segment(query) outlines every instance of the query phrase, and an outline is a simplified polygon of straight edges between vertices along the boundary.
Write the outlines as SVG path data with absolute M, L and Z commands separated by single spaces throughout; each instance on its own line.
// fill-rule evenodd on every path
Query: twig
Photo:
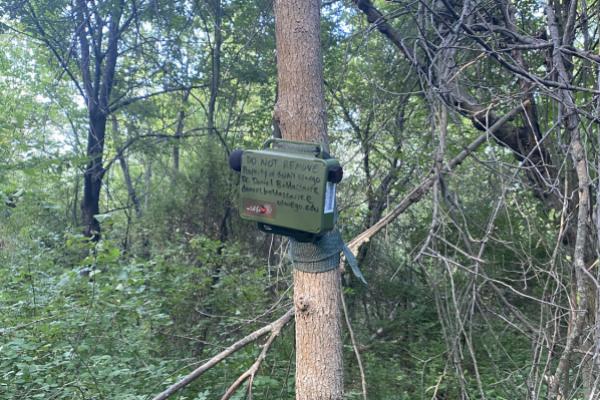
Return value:
M 358 365 L 361 378 L 361 384 L 363 396 L 364 400 L 367 400 L 367 389 L 365 375 L 361 357 L 357 345 L 352 327 L 349 319 L 349 315 L 345 300 L 344 292 L 342 290 L 341 295 L 341 300 L 345 318 L 346 323 L 349 333 L 354 352 L 357 360 Z
M 43 318 L 27 323 L 15 326 L 14 327 L 0 328 L 0 336 L 11 333 L 18 330 L 24 329 L 39 323 L 59 317 L 60 315 L 54 315 L 47 317 Z
M 271 324 L 272 328 L 271 334 L 265 344 L 259 356 L 249 369 L 242 374 L 238 378 L 227 390 L 221 399 L 222 400 L 228 400 L 237 390 L 242 383 L 247 379 L 249 379 L 248 391 L 251 393 L 252 383 L 255 375 L 266 357 L 267 353 L 275 339 L 280 334 L 281 330 L 289 320 L 293 314 L 293 307 L 282 318 Z M 287 316 L 287 320 L 283 318 Z M 249 398 L 251 398 L 250 394 Z
M 437 179 L 437 176 L 432 170 L 426 178 L 405 197 L 401 201 L 391 212 L 382 218 L 375 224 L 352 239 L 348 244 L 349 249 L 356 255 L 360 246 L 368 241 L 382 229 L 393 221 L 409 207 L 420 200 L 429 190 Z M 450 161 L 446 167 L 440 172 L 445 173 L 451 172 L 455 167 L 459 165 L 473 152 L 482 144 L 486 141 L 489 135 L 494 135 L 492 134 L 523 109 L 521 104 L 508 112 L 501 118 L 496 121 L 491 127 L 487 128 L 485 133 L 481 135 L 472 142 Z
M 294 313 L 294 309 L 290 308 L 284 315 L 274 322 L 255 331 L 236 342 L 220 353 L 196 369 L 181 380 L 170 387 L 152 399 L 153 400 L 164 400 L 168 398 L 180 389 L 186 386 L 199 377 L 205 372 L 232 354 L 270 332 L 274 332 L 275 329 L 279 329 L 290 321 Z

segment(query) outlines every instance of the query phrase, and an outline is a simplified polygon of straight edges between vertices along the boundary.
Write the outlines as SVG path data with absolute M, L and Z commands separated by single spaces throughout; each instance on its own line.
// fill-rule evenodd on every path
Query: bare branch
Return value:
M 349 317 L 349 312 L 345 300 L 344 292 L 342 290 L 341 295 L 341 301 L 344 313 L 345 319 L 346 324 L 348 329 L 351 341 L 356 358 L 359 369 L 361 380 L 361 384 L 363 396 L 364 400 L 368 400 L 367 391 L 366 380 L 363 366 L 362 361 L 360 354 L 351 324 Z
M 129 139 L 121 146 L 117 149 L 117 153 L 111 160 L 107 162 L 105 167 L 103 169 L 103 173 L 109 170 L 116 160 L 117 161 L 121 157 L 122 157 L 126 150 L 138 141 L 142 139 L 151 138 L 155 138 L 171 140 L 175 140 L 177 138 L 175 136 L 166 134 L 147 134 L 143 135 L 139 135 Z M 191 133 L 203 130 L 207 130 L 207 128 L 196 128 L 191 130 L 184 132 L 180 138 L 185 138 L 195 136 L 204 136 L 202 135 L 196 135 Z
M 400 202 L 392 211 L 368 229 L 359 234 L 348 243 L 348 246 L 353 253 L 357 254 L 359 247 L 370 240 L 370 238 L 392 222 L 409 207 L 420 200 L 429 190 L 433 185 L 436 179 L 436 174 L 432 171 L 424 180 L 405 197 Z M 455 157 L 445 167 L 442 173 L 447 173 L 453 170 L 457 166 L 461 164 L 464 160 L 482 144 L 487 140 L 489 135 L 492 135 L 502 126 L 522 109 L 522 104 L 511 110 L 501 118 L 493 125 L 486 130 L 486 133 L 480 136 L 472 142 Z
M 79 93 L 86 101 L 88 100 L 86 94 L 79 81 L 73 72 L 69 67 L 69 55 L 72 49 L 70 48 L 66 58 L 61 55 L 55 45 L 50 42 L 50 37 L 42 25 L 40 24 L 39 19 L 32 4 L 28 1 L 27 3 L 32 19 L 35 24 L 35 28 L 40 36 L 40 40 L 46 45 L 47 45 L 51 52 L 55 57 L 62 69 L 69 77 L 77 89 Z
M 283 317 L 281 319 L 273 323 L 271 333 L 260 354 L 251 367 L 241 375 L 236 380 L 227 390 L 221 399 L 222 400 L 229 400 L 239 387 L 245 380 L 250 379 L 248 390 L 251 393 L 253 379 L 259 369 L 262 362 L 266 357 L 267 353 L 275 339 L 280 333 L 282 328 L 286 325 L 289 320 L 282 319 Z M 292 308 L 286 314 L 290 314 L 290 319 L 293 312 Z
M 184 378 L 161 393 L 153 398 L 152 400 L 165 400 L 171 396 L 180 389 L 188 385 L 208 370 L 232 354 L 249 344 L 257 340 L 261 337 L 270 332 L 275 332 L 275 329 L 281 330 L 281 328 L 289 322 L 294 314 L 294 308 L 290 308 L 284 315 L 272 323 L 257 330 L 236 342 L 193 371 Z
M 118 102 L 114 102 L 109 105 L 109 113 L 112 113 L 124 107 L 132 104 L 136 102 L 160 95 L 180 91 L 185 91 L 193 89 L 202 89 L 207 87 L 207 85 L 192 85 L 190 86 L 181 86 L 170 88 L 166 88 L 158 91 L 143 95 L 128 98 L 124 100 Z

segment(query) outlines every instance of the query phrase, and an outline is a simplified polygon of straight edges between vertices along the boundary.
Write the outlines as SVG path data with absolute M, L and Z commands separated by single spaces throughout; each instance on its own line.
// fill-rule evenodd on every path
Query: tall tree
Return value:
M 107 121 L 114 105 L 111 103 L 120 50 L 119 46 L 122 39 L 137 14 L 136 4 L 119 1 L 114 2 L 100 1 L 77 0 L 73 2 L 59 1 L 54 3 L 30 1 L 22 2 L 6 2 L 4 6 L 18 21 L 26 32 L 42 42 L 50 51 L 62 70 L 71 80 L 79 94 L 84 100 L 88 115 L 87 154 L 88 159 L 84 174 L 83 198 L 81 204 L 84 232 L 86 236 L 99 239 L 100 225 L 95 215 L 99 214 L 100 195 L 104 173 L 103 158 Z
M 82 222 L 85 235 L 95 240 L 100 238 L 100 223 L 95 217 L 100 211 L 100 196 L 106 171 L 103 161 L 105 149 L 107 122 L 112 113 L 139 100 L 146 99 L 155 95 L 182 89 L 179 85 L 174 88 L 157 88 L 151 84 L 148 76 L 138 77 L 138 71 L 143 70 L 146 75 L 164 74 L 164 65 L 153 65 L 150 69 L 141 67 L 145 62 L 124 64 L 120 61 L 127 57 L 143 59 L 148 64 L 154 61 L 146 53 L 148 47 L 154 51 L 153 42 L 158 39 L 144 37 L 144 27 L 141 23 L 142 16 L 150 16 L 161 5 L 153 4 L 151 8 L 142 1 L 74 0 L 60 0 L 53 2 L 31 1 L 5 1 L 0 4 L 0 10 L 14 17 L 12 27 L 40 41 L 48 48 L 64 75 L 68 76 L 78 94 L 83 98 L 87 112 L 88 127 L 86 153 L 87 163 L 84 173 L 83 198 L 81 202 Z
M 84 175 L 83 197 L 81 207 L 83 222 L 86 236 L 97 238 L 100 232 L 100 225 L 95 215 L 99 214 L 99 205 L 104 169 L 102 164 L 107 120 L 110 113 L 110 103 L 115 77 L 119 47 L 119 41 L 123 33 L 134 17 L 134 13 L 122 23 L 122 19 L 125 7 L 125 1 L 107 4 L 108 10 L 105 16 L 100 15 L 98 8 L 84 0 L 77 0 L 75 16 L 79 26 L 77 33 L 79 44 L 79 57 L 78 64 L 88 112 L 89 126 L 87 141 L 87 152 L 88 162 Z M 90 9 L 90 5 L 96 9 Z
M 278 85 L 278 99 L 275 108 L 275 119 L 278 123 L 283 138 L 328 144 L 320 39 L 320 0 L 278 0 L 274 3 L 276 34 Z M 311 273 L 294 270 L 294 301 L 296 312 L 296 400 L 343 399 L 343 382 L 340 303 L 341 295 L 340 273 L 337 268 L 323 273 Z

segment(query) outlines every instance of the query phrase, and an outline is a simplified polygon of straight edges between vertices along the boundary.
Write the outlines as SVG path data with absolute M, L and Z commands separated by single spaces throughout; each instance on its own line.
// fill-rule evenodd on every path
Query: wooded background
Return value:
M 345 271 L 342 281 L 348 324 L 343 326 L 344 396 L 348 399 L 600 399 L 600 286 L 599 243 L 600 93 L 599 4 L 597 0 L 510 1 L 450 0 L 333 1 L 321 4 L 321 42 L 330 150 L 344 164 L 345 178 L 338 187 L 339 229 L 359 258 L 368 287 Z M 150 399 L 235 342 L 276 320 L 289 322 L 293 288 L 286 239 L 257 232 L 254 225 L 240 220 L 237 210 L 237 178 L 227 165 L 227 157 L 234 148 L 258 148 L 265 139 L 279 134 L 274 16 L 272 1 L 57 0 L 0 0 L 0 399 Z M 220 398 L 294 399 L 294 329 L 291 323 L 262 331 L 273 335 L 246 344 L 171 398 L 198 400 Z M 232 387 L 257 360 L 261 361 L 253 372 Z

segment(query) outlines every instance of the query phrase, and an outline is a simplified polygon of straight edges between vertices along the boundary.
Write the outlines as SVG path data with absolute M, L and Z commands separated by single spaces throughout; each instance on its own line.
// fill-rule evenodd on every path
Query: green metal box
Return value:
M 310 152 L 296 150 L 292 146 L 267 148 L 260 150 L 247 150 L 243 152 L 241 160 L 240 203 L 240 218 L 258 222 L 261 229 L 269 231 L 269 225 L 309 233 L 318 236 L 334 228 L 335 184 L 328 181 L 328 175 L 331 168 L 340 166 L 337 160 L 330 158 L 326 159 L 322 157 L 322 152 Z M 314 150 L 316 145 L 310 145 Z M 266 229 L 261 224 L 267 224 Z

